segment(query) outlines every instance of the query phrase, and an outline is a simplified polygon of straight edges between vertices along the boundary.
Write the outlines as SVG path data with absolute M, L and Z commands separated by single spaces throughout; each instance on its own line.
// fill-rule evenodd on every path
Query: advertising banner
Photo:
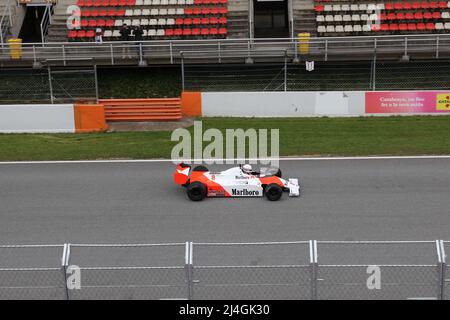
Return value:
M 365 110 L 366 114 L 394 113 L 450 113 L 450 91 L 384 91 L 382 92 L 365 92 Z

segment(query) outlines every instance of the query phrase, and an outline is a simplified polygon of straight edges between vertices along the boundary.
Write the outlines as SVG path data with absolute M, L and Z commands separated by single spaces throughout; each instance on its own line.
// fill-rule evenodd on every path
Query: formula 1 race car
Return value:
M 271 201 L 276 201 L 280 199 L 284 191 L 289 192 L 289 196 L 294 197 L 300 196 L 300 189 L 298 179 L 290 179 L 286 180 L 281 177 L 281 170 L 278 168 L 261 168 L 260 172 L 253 171 L 249 164 L 231 168 L 227 170 L 219 172 L 211 172 L 204 166 L 198 166 L 192 169 L 191 166 L 181 163 L 176 168 L 174 175 L 174 182 L 186 188 L 187 194 L 190 200 L 195 201 L 200 201 L 207 197 L 260 197 L 264 196 Z

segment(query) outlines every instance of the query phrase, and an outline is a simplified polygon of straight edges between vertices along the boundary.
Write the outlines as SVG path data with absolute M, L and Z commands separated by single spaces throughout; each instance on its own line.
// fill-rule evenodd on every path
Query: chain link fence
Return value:
M 96 68 L 86 67 L 82 69 L 78 68 L 64 67 L 49 67 L 45 68 L 35 69 L 30 68 L 24 69 L 18 69 L 0 68 L 0 104 L 52 103 L 73 103 L 79 100 L 96 100 L 98 96 Z
M 449 283 L 445 252 L 450 245 L 448 241 L 311 241 L 292 242 L 238 243 L 193 243 L 96 245 L 92 244 L 71 244 L 39 246 L 0 246 L 0 299 L 69 299 L 73 300 L 100 299 L 179 299 L 210 300 L 219 299 L 236 300 L 309 299 L 316 300 L 343 299 L 347 300 L 376 299 L 416 299 L 437 300 L 449 298 Z
M 305 61 L 297 64 L 285 63 L 265 64 L 261 63 L 249 64 L 226 64 L 206 65 L 186 64 L 182 65 L 183 71 L 183 88 L 187 90 L 208 91 L 340 91 L 403 90 L 450 90 L 450 61 L 407 61 L 403 62 L 391 61 L 369 61 L 335 62 L 315 61 L 313 70 L 307 71 Z

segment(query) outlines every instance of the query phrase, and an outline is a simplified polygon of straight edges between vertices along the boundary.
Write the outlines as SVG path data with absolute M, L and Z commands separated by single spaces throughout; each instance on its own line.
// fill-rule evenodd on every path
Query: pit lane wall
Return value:
M 309 117 L 326 116 L 333 117 L 356 116 L 399 115 L 424 115 L 428 114 L 437 115 L 450 114 L 450 91 L 321 91 L 314 92 L 187 92 L 183 92 L 182 97 L 182 106 L 183 114 L 189 116 L 224 117 Z
M 77 133 L 103 131 L 107 129 L 107 125 L 105 119 L 104 108 L 102 105 L 80 104 L 30 104 L 28 105 L 0 105 L 0 133 Z

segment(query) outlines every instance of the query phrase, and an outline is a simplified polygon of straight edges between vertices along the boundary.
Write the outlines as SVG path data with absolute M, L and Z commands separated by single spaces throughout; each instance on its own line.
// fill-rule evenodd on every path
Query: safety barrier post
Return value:
M 66 300 L 70 300 L 68 285 L 67 280 L 67 269 L 69 265 L 70 255 L 70 244 L 64 244 L 63 251 L 63 253 L 61 263 L 63 275 L 65 292 L 65 296 Z
M 186 242 L 185 253 L 185 269 L 186 273 L 187 291 L 187 299 L 192 301 L 193 297 L 193 256 L 192 258 L 193 252 L 193 243 L 191 242 Z
M 309 242 L 310 256 L 310 264 L 311 286 L 311 300 L 317 300 L 317 295 L 318 267 L 317 246 L 317 241 L 315 240 L 310 240 Z

